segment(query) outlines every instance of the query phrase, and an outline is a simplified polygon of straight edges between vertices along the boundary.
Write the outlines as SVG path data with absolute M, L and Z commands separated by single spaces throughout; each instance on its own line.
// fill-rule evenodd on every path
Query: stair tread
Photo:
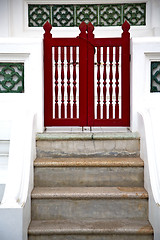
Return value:
M 134 158 L 37 158 L 34 162 L 34 166 L 37 167 L 143 167 L 144 165 L 144 164 L 143 160 L 137 157 Z
M 32 198 L 37 199 L 49 199 L 53 198 L 54 199 L 60 198 L 69 199 L 67 198 L 74 199 L 80 199 L 93 198 L 91 199 L 100 198 L 107 198 L 109 199 L 114 198 L 112 199 L 119 198 L 137 198 L 144 199 L 148 198 L 148 195 L 146 191 L 143 187 L 37 187 L 33 189 L 32 194 Z
M 75 133 L 71 133 L 70 132 L 66 133 L 41 133 L 37 134 L 37 140 L 57 141 L 58 140 L 111 140 L 115 139 L 117 140 L 140 139 L 139 134 L 136 132 L 118 132 L 120 133 L 114 132 L 99 132 L 101 133 L 86 132 L 78 133 L 80 132 Z
M 135 219 L 121 219 L 119 220 L 111 219 L 103 221 L 101 220 L 91 219 L 89 220 L 78 221 L 74 220 L 73 221 L 63 220 L 51 220 L 31 221 L 29 228 L 29 234 L 33 235 L 37 235 L 42 234 L 42 235 L 53 234 L 136 234 L 134 235 L 139 234 L 139 235 L 144 234 L 146 235 L 153 234 L 153 230 L 150 224 L 147 220 Z

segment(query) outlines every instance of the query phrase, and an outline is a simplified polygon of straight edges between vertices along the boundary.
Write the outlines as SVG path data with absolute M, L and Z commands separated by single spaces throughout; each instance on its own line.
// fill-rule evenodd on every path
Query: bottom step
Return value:
M 153 240 L 153 230 L 149 222 L 144 220 L 125 219 L 116 221 L 118 220 L 101 221 L 97 220 L 97 221 L 93 220 L 73 222 L 65 220 L 61 221 L 32 221 L 29 228 L 29 240 L 136 240 Z

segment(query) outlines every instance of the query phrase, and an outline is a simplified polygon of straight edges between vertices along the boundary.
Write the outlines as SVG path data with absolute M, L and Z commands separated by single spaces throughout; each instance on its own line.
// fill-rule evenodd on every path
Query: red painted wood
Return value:
M 67 46 L 65 47 L 69 46 L 67 47 L 72 46 L 79 46 L 80 41 L 78 40 L 81 38 L 76 37 L 78 38 L 52 38 L 51 41 L 52 46 L 58 46 L 56 47 L 61 46 L 65 46 L 63 47 Z
M 58 101 L 58 47 L 56 47 L 54 48 L 55 52 L 54 50 L 55 62 L 55 118 L 58 118 L 59 116 L 58 108 L 59 110 Z
M 94 109 L 95 104 L 94 99 L 94 62 L 95 46 L 89 42 L 94 41 L 95 38 L 94 37 L 93 30 L 94 32 L 94 27 L 90 22 L 88 25 L 87 31 L 88 31 L 87 53 L 88 51 L 87 58 L 87 80 L 88 86 L 87 93 L 88 97 L 87 101 L 88 103 L 87 110 L 87 125 L 89 126 L 93 126 L 94 124 L 94 120 L 95 116 Z
M 115 112 L 115 118 L 118 119 L 119 117 L 119 97 L 118 99 L 119 95 L 119 47 L 116 47 L 115 59 L 116 61 L 116 70 L 115 74 L 116 84 L 115 91 L 116 97 Z
M 110 98 L 109 103 L 109 118 L 112 119 L 113 117 L 113 102 L 112 98 L 113 92 L 113 86 L 112 88 L 113 82 L 112 83 L 113 77 L 113 68 L 112 70 L 113 64 L 113 47 L 110 47 L 109 50 L 109 59 L 110 65 L 109 80 L 110 78 L 109 86 L 110 84 L 109 89 Z
M 61 118 L 64 118 L 65 114 L 64 98 L 64 47 L 61 47 Z
M 101 51 L 100 47 L 97 47 L 97 119 L 100 119 L 101 117 L 101 111 L 100 106 L 101 108 L 100 101 L 100 59 Z
M 44 30 L 45 30 L 43 43 L 44 45 L 44 125 L 47 126 L 52 123 L 51 122 L 50 119 L 52 119 L 53 115 L 53 101 L 50 102 L 50 99 L 52 99 L 52 43 L 51 45 L 52 36 L 50 32 L 52 28 L 52 26 L 48 23 L 50 22 L 46 22 L 46 23 L 44 26 Z
M 130 35 L 129 31 L 130 27 L 129 23 L 126 20 L 122 26 L 123 31 L 122 36 L 122 117 L 123 121 L 126 126 L 130 126 Z
M 93 33 L 94 27 L 90 22 L 88 25 L 83 22 L 79 27 L 80 33 L 77 38 L 52 38 L 51 32 L 51 26 L 48 22 L 44 26 L 45 33 L 44 36 L 44 118 L 45 126 L 105 126 L 129 126 L 130 122 L 130 61 L 129 63 L 130 55 L 130 42 L 129 25 L 126 21 L 122 26 L 123 32 L 121 38 L 95 38 Z M 67 47 L 67 118 L 64 118 L 64 47 Z M 103 113 L 101 112 L 100 101 L 100 47 L 102 47 L 103 59 Z M 119 66 L 120 57 L 119 52 L 120 46 L 122 50 L 121 59 L 121 87 L 122 91 L 121 94 L 122 98 L 121 103 L 122 106 L 121 119 L 119 117 Z M 115 118 L 113 112 L 113 48 L 115 48 L 115 60 L 116 64 L 115 79 L 115 93 L 116 97 L 115 110 Z M 106 105 L 107 83 L 107 46 L 109 49 L 109 115 L 107 119 L 107 103 Z M 58 109 L 58 75 L 61 75 L 61 117 L 59 116 Z M 96 78 L 97 84 L 97 119 L 95 119 L 94 106 L 94 78 Z M 54 47 L 54 57 L 55 71 L 54 76 L 55 88 L 53 91 L 52 74 L 52 47 Z M 94 53 L 96 47 L 98 52 L 97 57 L 97 72 L 95 77 L 94 75 Z M 71 76 L 73 83 L 73 117 L 71 117 Z M 61 73 L 58 73 L 58 48 L 62 49 L 60 58 L 61 64 Z M 76 64 L 77 58 L 76 49 L 79 50 L 79 72 L 77 71 Z M 71 64 L 70 49 L 73 48 L 73 53 L 72 57 L 73 63 L 73 73 L 71 73 Z M 53 93 L 55 100 L 55 116 L 53 119 Z M 77 115 L 77 97 L 79 94 L 79 118 Z M 79 92 L 78 94 L 77 81 L 78 73 L 79 75 Z M 103 120 L 101 118 L 103 114 Z
M 76 84 L 77 84 L 76 79 L 76 47 L 73 47 L 73 118 L 77 118 L 77 105 L 76 101 L 77 103 L 76 96 L 77 89 Z
M 67 47 L 67 118 L 70 118 L 71 116 L 71 111 L 70 96 L 70 47 Z
M 81 125 L 78 126 L 86 126 L 88 121 L 89 116 L 90 116 L 89 112 L 92 107 L 89 102 L 88 100 L 88 96 L 90 92 L 88 94 L 88 86 L 89 82 L 88 75 L 88 57 L 89 51 L 87 39 L 87 24 L 86 24 L 83 22 L 82 22 L 79 27 L 79 28 L 81 32 L 79 35 L 79 77 L 79 95 L 82 96 L 79 100 L 80 101 L 79 108 L 79 117 L 81 120 Z
M 45 126 L 85 126 L 87 121 L 87 41 L 84 39 L 87 39 L 87 34 L 86 32 L 87 26 L 85 23 L 80 25 L 80 30 L 83 38 L 80 37 L 76 38 L 63 38 L 61 39 L 57 38 L 53 38 L 50 32 L 52 27 L 48 22 L 44 27 L 45 32 L 44 37 L 44 122 Z M 68 107 L 67 114 L 67 118 L 60 118 L 57 105 L 58 105 L 58 75 L 61 79 L 61 72 L 58 72 L 58 54 L 54 54 L 54 60 L 53 64 L 55 64 L 55 71 L 52 78 L 52 47 L 56 49 L 54 50 L 58 53 L 57 49 L 63 47 L 69 47 L 70 49 L 73 47 L 79 47 L 79 67 L 80 71 L 75 74 L 79 74 L 79 102 L 81 103 L 79 107 L 79 118 L 71 118 L 70 108 L 69 105 L 71 105 L 70 95 L 69 92 L 71 93 L 71 82 L 69 85 L 69 76 L 71 81 L 71 76 L 73 81 L 73 71 L 71 75 L 71 67 L 70 68 L 70 74 L 69 71 L 69 66 L 72 63 L 68 64 L 67 82 L 67 101 Z M 53 104 L 56 112 L 53 118 Z M 53 80 L 55 84 L 55 88 L 53 90 Z M 53 95 L 56 101 L 53 103 Z M 61 55 L 59 59 L 61 62 Z M 67 62 L 69 63 L 69 58 Z M 61 81 L 63 79 L 63 75 L 62 77 Z M 62 71 L 62 65 L 61 68 Z
M 107 48 L 105 47 L 103 47 L 103 62 L 104 66 L 103 71 L 103 119 L 106 119 L 107 117 L 107 112 L 106 97 L 107 90 L 106 85 L 106 77 L 107 79 L 106 69 L 107 53 Z
M 95 38 L 90 40 L 90 44 L 94 45 L 93 46 L 101 47 L 105 46 L 103 47 L 118 46 L 122 46 L 122 38 Z

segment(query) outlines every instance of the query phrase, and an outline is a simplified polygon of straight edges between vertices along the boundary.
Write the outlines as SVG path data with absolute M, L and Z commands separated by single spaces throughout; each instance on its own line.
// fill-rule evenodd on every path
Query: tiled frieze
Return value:
M 119 26 L 123 24 L 126 19 L 131 25 L 137 26 L 146 24 L 146 3 L 127 3 L 123 4 L 90 4 L 84 5 L 78 4 L 68 5 L 62 4 L 64 5 L 54 5 L 50 4 L 46 5 L 40 4 L 28 4 L 28 27 L 42 27 L 46 21 L 50 22 L 52 26 L 59 27 L 68 27 L 79 26 L 82 21 L 85 21 L 86 23 L 91 22 L 95 26 Z
M 155 61 L 151 62 L 151 85 L 150 92 L 160 92 L 160 61 Z
M 24 63 L 10 63 L 6 62 L 8 63 L 0 63 L 0 93 L 23 93 L 24 91 Z

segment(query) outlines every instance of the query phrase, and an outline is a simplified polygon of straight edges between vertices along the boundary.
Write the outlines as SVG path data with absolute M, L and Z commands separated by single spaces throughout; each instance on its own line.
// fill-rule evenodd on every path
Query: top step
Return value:
M 37 140 L 41 140 L 39 141 L 46 140 L 50 141 L 53 140 L 57 141 L 64 140 L 83 140 L 81 141 L 88 140 L 133 140 L 138 139 L 140 138 L 138 133 L 136 132 L 78 132 L 70 133 L 72 132 L 54 133 L 49 133 L 44 132 L 46 133 L 38 133 L 37 136 Z
M 129 157 L 135 157 L 139 156 L 140 144 L 140 139 L 138 133 L 126 132 L 122 133 L 118 132 L 118 133 L 112 132 L 104 133 L 81 132 L 83 133 L 47 133 L 37 134 L 37 157 L 101 157 L 105 156 L 114 157 L 122 157 L 126 156 Z

